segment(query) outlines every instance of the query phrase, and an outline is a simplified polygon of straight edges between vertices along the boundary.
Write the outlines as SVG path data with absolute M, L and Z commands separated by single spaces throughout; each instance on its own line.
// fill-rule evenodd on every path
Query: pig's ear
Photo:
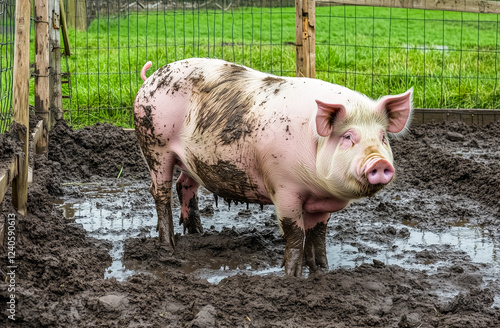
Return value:
M 341 104 L 329 104 L 316 100 L 318 107 L 316 118 L 316 126 L 317 132 L 320 136 L 325 137 L 329 136 L 332 132 L 335 121 L 344 116 L 346 112 L 345 107 Z
M 378 111 L 385 111 L 389 119 L 389 125 L 387 131 L 393 133 L 397 133 L 402 131 L 405 127 L 410 118 L 412 110 L 412 98 L 413 88 L 411 88 L 403 94 L 395 95 L 391 95 L 382 97 L 378 102 Z

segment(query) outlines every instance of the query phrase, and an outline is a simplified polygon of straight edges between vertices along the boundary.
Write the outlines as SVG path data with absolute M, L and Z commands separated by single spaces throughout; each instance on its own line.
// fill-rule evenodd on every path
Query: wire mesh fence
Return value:
M 14 31 L 15 9 L 15 0 L 0 0 L 0 19 L 1 23 L 0 28 L 0 133 L 4 133 L 9 127 L 12 120 L 13 113 L 12 106 L 13 67 L 14 45 Z
M 259 70 L 279 75 L 295 76 L 295 1 L 245 0 L 174 1 L 168 0 L 127 1 L 123 0 L 103 1 L 67 0 L 66 4 L 72 54 L 67 63 L 71 78 L 71 84 L 66 85 L 63 94 L 72 94 L 72 98 L 63 104 L 73 124 L 84 125 L 105 121 L 125 126 L 133 126 L 131 111 L 136 92 L 142 83 L 139 73 L 145 62 L 150 60 L 154 63 L 150 72 L 172 61 L 192 57 L 215 57 L 246 65 Z M 326 81 L 341 84 L 376 98 L 385 94 L 405 92 L 409 87 L 414 87 L 414 103 L 416 108 L 499 108 L 497 64 L 499 60 L 498 42 L 499 26 L 498 15 L 431 10 L 338 5 L 334 2 L 321 1 L 316 8 L 316 77 Z
M 373 97 L 377 97 L 385 93 L 400 93 L 414 86 L 414 105 L 419 108 L 500 108 L 500 100 L 498 96 L 499 30 L 499 15 L 445 11 L 393 8 L 350 6 L 334 7 L 317 8 L 317 63 L 318 77 L 358 90 Z
M 76 10 L 67 14 L 69 23 L 73 20 L 76 28 L 70 29 L 70 39 L 73 55 L 69 60 L 73 90 L 69 108 L 72 121 L 77 124 L 85 124 L 108 119 L 124 126 L 132 126 L 131 106 L 142 81 L 139 76 L 140 69 L 149 59 L 154 63 L 151 71 L 176 60 L 192 57 L 210 57 L 221 58 L 277 74 L 294 76 L 295 72 L 295 56 L 294 39 L 295 11 L 292 1 L 286 0 L 269 2 L 245 0 L 237 4 L 230 2 L 198 1 L 164 2 L 150 1 L 135 2 L 123 1 L 112 1 L 91 6 L 80 28 L 77 22 L 85 6 L 74 6 Z

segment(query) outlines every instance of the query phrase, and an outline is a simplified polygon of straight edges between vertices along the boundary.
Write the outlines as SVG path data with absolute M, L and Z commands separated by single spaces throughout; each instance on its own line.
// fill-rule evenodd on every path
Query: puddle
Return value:
M 473 160 L 479 163 L 487 165 L 497 165 L 499 161 L 500 157 L 498 149 L 486 148 L 471 148 L 469 149 L 461 149 L 456 151 L 450 152 L 454 155 L 462 157 L 466 159 Z
M 105 278 L 113 277 L 122 280 L 136 273 L 124 267 L 122 262 L 124 241 L 129 238 L 138 237 L 145 234 L 151 234 L 157 218 L 146 214 L 154 212 L 154 205 L 147 202 L 141 203 L 137 196 L 141 193 L 143 188 L 148 188 L 147 184 L 130 182 L 120 183 L 110 180 L 106 180 L 101 183 L 77 184 L 73 185 L 69 184 L 63 185 L 65 192 L 70 195 L 55 201 L 63 211 L 64 217 L 70 221 L 81 224 L 90 236 L 99 239 L 110 241 L 114 247 L 109 251 L 113 261 L 111 265 L 105 272 Z M 135 199 L 131 203 L 129 199 Z
M 500 245 L 494 243 L 488 232 L 479 227 L 467 226 L 452 226 L 447 231 L 437 233 L 419 229 L 409 225 L 399 224 L 390 225 L 397 231 L 404 231 L 405 237 L 394 236 L 393 240 L 386 242 L 381 242 L 360 239 L 353 242 L 340 241 L 335 237 L 335 233 L 330 231 L 327 246 L 328 259 L 331 269 L 342 267 L 352 268 L 366 262 L 377 260 L 387 265 L 397 265 L 409 269 L 426 270 L 430 273 L 435 273 L 438 268 L 452 265 L 453 260 L 462 259 L 489 266 L 491 270 L 490 275 L 484 278 L 497 277 L 500 270 Z M 357 227 L 358 231 L 369 230 L 377 231 L 383 229 L 383 224 L 378 222 L 369 222 Z
M 387 265 L 397 265 L 409 269 L 425 270 L 430 273 L 435 272 L 441 267 L 450 267 L 455 261 L 480 264 L 484 281 L 489 279 L 498 280 L 500 269 L 500 246 L 490 231 L 478 226 L 472 226 L 467 219 L 458 219 L 442 231 L 434 232 L 418 228 L 414 223 L 407 221 L 390 225 L 389 237 L 382 239 L 376 238 L 388 225 L 373 219 L 362 220 L 365 214 L 359 212 L 355 207 L 353 211 L 348 210 L 342 211 L 340 215 L 332 215 L 327 236 L 327 249 L 330 268 L 350 268 L 377 260 Z M 146 237 L 156 237 L 156 214 L 153 200 L 149 192 L 149 183 L 141 182 L 110 180 L 104 180 L 95 184 L 65 185 L 65 197 L 57 201 L 65 216 L 69 220 L 83 225 L 90 236 L 112 242 L 113 247 L 110 252 L 114 263 L 105 271 L 105 276 L 123 280 L 135 273 L 144 270 L 129 270 L 123 264 L 124 241 L 129 238 Z M 202 215 L 202 223 L 207 230 L 210 226 L 219 232 L 224 227 L 269 229 L 269 217 L 274 209 L 268 205 L 262 212 L 259 205 L 231 205 L 230 209 L 219 201 L 219 207 L 215 208 L 212 194 L 205 190 L 200 189 L 200 210 L 213 207 L 214 215 L 206 216 Z M 186 263 L 183 268 L 186 272 L 190 272 L 213 283 L 217 283 L 226 277 L 241 273 L 252 275 L 283 274 L 283 269 L 279 267 L 254 268 L 244 263 L 229 263 L 213 261 L 208 266 L 204 263 Z M 355 231 L 349 235 L 337 227 L 350 227 L 344 222 L 349 222 Z M 174 218 L 179 217 L 179 207 L 174 205 L 173 212 Z M 182 228 L 175 223 L 175 233 L 182 233 Z M 500 306 L 500 296 L 495 297 L 495 306 Z M 358 217 L 354 221 L 346 221 L 352 216 Z M 382 195 L 391 201 L 390 193 Z M 422 195 L 413 193 L 413 199 Z M 404 201 L 399 205 L 406 206 Z M 406 195 L 400 196 L 405 200 Z

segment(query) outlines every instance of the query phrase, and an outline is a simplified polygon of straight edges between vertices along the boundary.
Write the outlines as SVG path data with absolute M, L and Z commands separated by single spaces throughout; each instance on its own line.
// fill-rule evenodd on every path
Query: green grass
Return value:
M 498 39 L 499 24 L 497 15 L 383 8 L 338 6 L 316 8 L 316 61 L 317 77 L 326 81 L 341 84 L 376 98 L 389 93 L 400 93 L 414 86 L 414 107 L 437 108 L 500 108 L 497 85 Z M 99 122 L 108 122 L 127 127 L 133 126 L 131 109 L 135 95 L 142 82 L 138 73 L 147 60 L 154 61 L 149 73 L 170 62 L 195 56 L 221 58 L 280 75 L 295 76 L 295 8 L 242 8 L 229 11 L 197 10 L 131 13 L 125 16 L 100 18 L 93 21 L 86 32 L 70 30 L 70 40 L 73 55 L 68 60 L 72 81 L 71 90 L 65 84 L 62 94 L 73 94 L 71 102 L 65 101 L 66 116 L 76 127 Z
M 402 92 L 412 85 L 415 89 L 415 106 L 431 108 L 499 108 L 500 102 L 497 96 L 498 27 L 498 15 L 465 14 L 453 12 L 376 8 L 345 7 L 341 17 L 336 17 L 331 20 L 331 25 L 339 28 L 332 28 L 330 35 L 335 44 L 341 44 L 332 48 L 322 33 L 317 40 L 317 63 L 318 77 L 327 80 L 331 80 L 376 97 L 386 93 Z M 381 18 L 391 16 L 391 20 Z
M 0 134 L 4 133 L 10 125 L 12 120 L 12 97 L 13 75 L 14 30 L 11 21 L 3 18 L 0 13 L 0 19 L 4 25 L 0 29 Z

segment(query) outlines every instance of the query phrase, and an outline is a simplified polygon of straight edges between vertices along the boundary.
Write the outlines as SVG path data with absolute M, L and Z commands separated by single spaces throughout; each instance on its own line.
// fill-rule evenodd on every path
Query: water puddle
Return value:
M 328 238 L 327 249 L 329 262 L 332 269 L 342 267 L 352 268 L 366 262 L 377 260 L 386 265 L 397 265 L 409 269 L 426 270 L 431 273 L 435 272 L 439 267 L 452 265 L 454 260 L 461 259 L 491 267 L 491 277 L 498 277 L 500 270 L 500 245 L 493 242 L 489 232 L 479 227 L 469 226 L 452 226 L 446 231 L 437 233 L 419 229 L 410 225 L 398 224 L 392 224 L 391 227 L 398 231 L 404 231 L 404 238 L 396 237 L 388 242 L 379 242 L 371 240 L 358 240 L 354 242 L 341 241 L 335 238 L 335 233 L 330 233 L 332 238 Z M 361 225 L 356 228 L 360 231 L 365 230 L 381 230 L 384 226 L 378 222 L 368 222 L 365 226 Z
M 388 226 L 374 220 L 363 220 L 363 213 L 347 210 L 341 215 L 334 215 L 330 221 L 327 237 L 327 249 L 330 268 L 352 268 L 363 263 L 371 263 L 375 260 L 387 265 L 397 265 L 409 269 L 425 270 L 431 273 L 444 266 L 448 267 L 457 262 L 463 261 L 480 265 L 484 280 L 499 280 L 500 270 L 500 246 L 490 231 L 478 226 L 469 225 L 468 220 L 458 219 L 445 230 L 437 232 L 420 229 L 411 222 L 407 221 L 390 225 L 389 236 L 384 239 L 377 238 L 380 232 Z M 130 238 L 147 237 L 156 237 L 156 214 L 153 200 L 149 193 L 149 185 L 145 182 L 110 180 L 104 180 L 99 183 L 65 185 L 65 197 L 57 201 L 67 219 L 82 225 L 90 236 L 112 242 L 113 246 L 110 252 L 113 262 L 104 275 L 122 280 L 139 271 L 145 271 L 140 269 L 130 270 L 123 265 L 124 241 Z M 212 195 L 205 190 L 200 193 L 200 210 L 214 208 L 215 214 L 201 217 L 204 227 L 221 231 L 222 227 L 253 228 L 269 228 L 269 218 L 273 210 L 272 206 L 267 206 L 262 212 L 257 205 L 250 205 L 249 210 L 245 204 L 227 206 L 219 201 L 219 207 L 215 208 Z M 216 284 L 225 277 L 241 273 L 256 275 L 276 274 L 283 275 L 283 269 L 279 267 L 254 268 L 244 263 L 228 263 L 216 260 L 206 263 L 185 263 L 183 269 Z M 349 238 L 339 227 L 345 227 L 346 217 L 357 215 L 358 219 L 354 221 L 355 230 Z M 174 218 L 179 216 L 179 207 L 175 205 L 173 211 Z M 182 233 L 182 227 L 175 224 L 175 233 Z M 498 295 L 495 300 L 496 307 L 500 304 Z M 244 219 L 234 219 L 243 215 Z
M 487 147 L 489 148 L 479 148 L 461 149 L 456 151 L 450 152 L 454 155 L 462 157 L 466 159 L 470 159 L 482 164 L 489 165 L 497 165 L 500 158 L 499 150 L 493 148 Z
M 71 222 L 80 223 L 91 237 L 108 241 L 113 245 L 110 254 L 113 261 L 110 267 L 106 269 L 105 274 L 107 278 L 113 277 L 122 280 L 136 273 L 124 267 L 122 262 L 124 241 L 129 238 L 139 237 L 144 234 L 151 234 L 157 218 L 150 214 L 154 209 L 154 205 L 148 201 L 141 203 L 139 195 L 148 187 L 145 183 L 125 182 L 117 182 L 110 180 L 99 183 L 77 184 L 62 185 L 68 195 L 55 201 L 62 210 L 65 218 Z

